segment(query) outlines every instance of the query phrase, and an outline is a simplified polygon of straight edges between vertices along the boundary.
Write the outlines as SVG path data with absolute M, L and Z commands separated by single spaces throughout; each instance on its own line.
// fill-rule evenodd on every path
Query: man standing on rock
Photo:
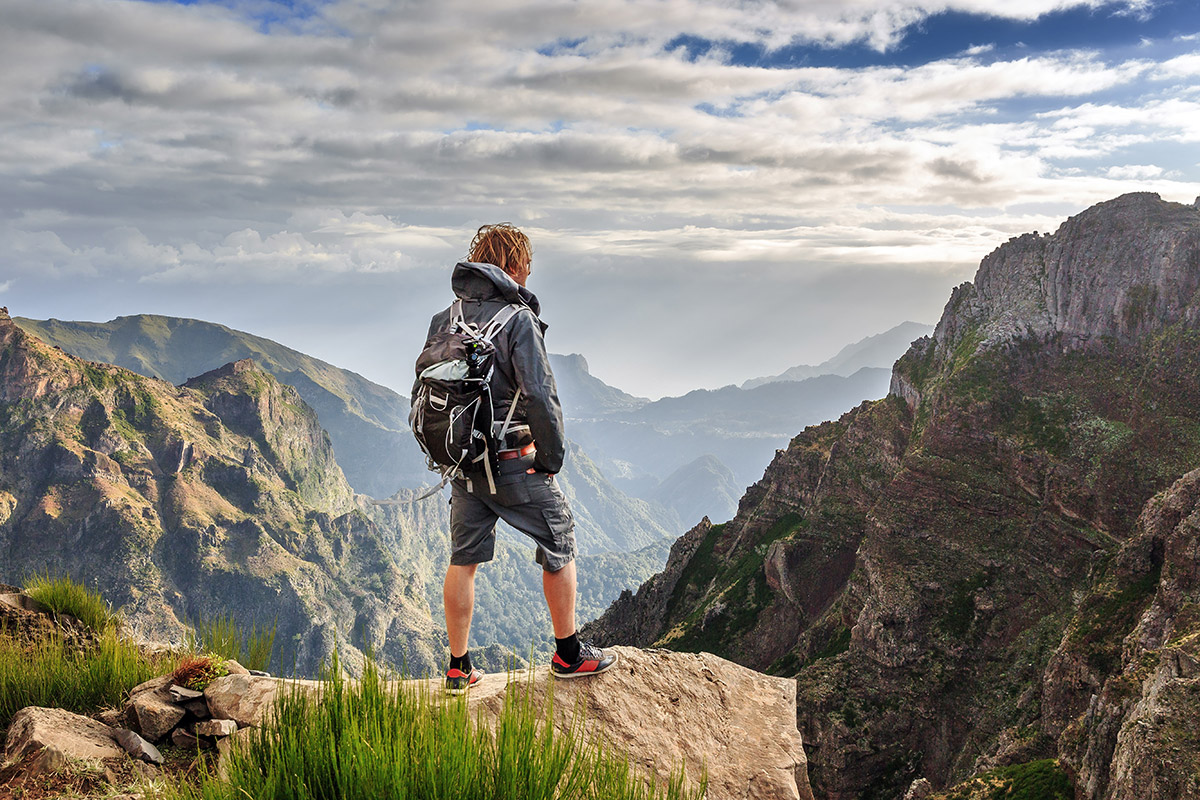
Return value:
M 566 447 L 562 413 L 543 337 L 546 326 L 539 318 L 540 303 L 525 285 L 531 273 L 532 249 L 525 233 L 504 223 L 480 227 L 471 244 L 468 260 L 457 263 L 452 274 L 452 288 L 458 300 L 431 320 L 426 348 L 437 333 L 449 330 L 457 315 L 481 331 L 512 305 L 519 309 L 494 333 L 495 361 L 490 384 L 494 419 L 506 421 L 498 426 L 498 475 L 460 474 L 451 481 L 451 556 L 444 583 L 444 608 L 451 658 L 445 677 L 446 691 L 459 695 L 482 678 L 482 672 L 471 665 L 468 643 L 474 600 L 474 580 L 478 565 L 493 558 L 496 522 L 500 519 L 532 538 L 537 546 L 536 560 L 543 568 L 543 587 L 557 643 L 550 670 L 557 677 L 569 678 L 601 673 L 617 661 L 615 653 L 578 640 L 575 619 L 576 582 L 574 520 L 555 477 L 562 467 Z

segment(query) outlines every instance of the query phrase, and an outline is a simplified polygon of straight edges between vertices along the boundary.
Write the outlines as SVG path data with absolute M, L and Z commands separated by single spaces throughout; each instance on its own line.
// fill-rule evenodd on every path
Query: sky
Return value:
M 844 345 L 907 321 L 935 323 L 953 286 L 970 279 L 982 257 L 1014 235 L 1055 229 L 1067 216 L 1128 191 L 1150 191 L 1189 204 L 1200 194 L 1200 5 L 1190 0 L 497 0 L 147 2 L 138 0 L 0 0 L 0 303 L 21 317 L 99 320 L 145 312 L 206 319 L 273 339 L 405 392 L 430 318 L 451 300 L 449 274 L 479 224 L 509 220 L 529 233 L 535 252 L 530 288 L 540 295 L 550 351 L 583 353 L 597 377 L 635 394 L 654 397 L 733 383 L 828 358 Z

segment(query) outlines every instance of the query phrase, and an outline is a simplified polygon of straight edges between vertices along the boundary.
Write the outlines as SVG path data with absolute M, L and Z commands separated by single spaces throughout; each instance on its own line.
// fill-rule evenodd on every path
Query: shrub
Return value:
M 56 614 L 68 614 L 75 617 L 87 626 L 99 633 L 115 628 L 120 622 L 120 616 L 113 612 L 110 605 L 97 593 L 91 591 L 67 577 L 52 578 L 47 574 L 32 577 L 26 581 L 24 589 L 29 596 L 51 609 Z
M 215 654 L 186 655 L 181 659 L 172 676 L 174 683 L 195 691 L 202 691 L 216 678 L 229 674 L 226 660 Z

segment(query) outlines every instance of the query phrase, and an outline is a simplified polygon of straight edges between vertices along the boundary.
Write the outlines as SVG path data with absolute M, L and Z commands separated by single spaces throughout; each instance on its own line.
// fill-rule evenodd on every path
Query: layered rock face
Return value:
M 0 314 L 0 580 L 15 582 L 34 572 L 65 574 L 103 593 L 147 638 L 180 639 L 194 619 L 229 615 L 241 626 L 277 624 L 277 657 L 312 672 L 337 644 L 353 664 L 361 648 L 372 647 L 382 658 L 420 670 L 433 667 L 436 638 L 419 579 L 399 569 L 375 526 L 358 508 L 314 413 L 295 392 L 243 360 L 176 387 L 117 367 L 78 360 L 26 334 Z
M 918 340 L 893 370 L 893 395 L 801 433 L 743 498 L 733 522 L 711 528 L 697 545 L 674 551 L 666 572 L 614 607 L 594 628 L 609 643 L 654 641 L 675 649 L 708 650 L 755 668 L 799 679 L 798 716 L 817 798 L 898 797 L 919 777 L 936 790 L 989 768 L 1055 756 L 1075 776 L 1081 798 L 1136 798 L 1195 795 L 1195 747 L 1185 719 L 1196 710 L 1191 667 L 1196 649 L 1194 500 L 1186 474 L 1200 464 L 1200 208 L 1164 202 L 1154 195 L 1127 195 L 1069 219 L 1053 236 L 1028 235 L 1012 240 L 984 259 L 975 282 L 956 289 L 933 336 Z

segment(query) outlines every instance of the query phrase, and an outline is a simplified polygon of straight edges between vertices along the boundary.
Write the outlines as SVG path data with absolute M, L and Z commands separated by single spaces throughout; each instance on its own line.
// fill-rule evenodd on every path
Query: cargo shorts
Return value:
M 573 516 L 555 477 L 543 472 L 528 473 L 534 462 L 535 453 L 518 458 L 500 461 L 495 494 L 489 494 L 486 477 L 472 480 L 457 479 L 453 480 L 450 503 L 451 553 L 450 564 L 471 565 L 493 560 L 496 522 L 500 519 L 530 537 L 536 544 L 535 560 L 546 572 L 557 572 L 573 560 L 577 554 Z

